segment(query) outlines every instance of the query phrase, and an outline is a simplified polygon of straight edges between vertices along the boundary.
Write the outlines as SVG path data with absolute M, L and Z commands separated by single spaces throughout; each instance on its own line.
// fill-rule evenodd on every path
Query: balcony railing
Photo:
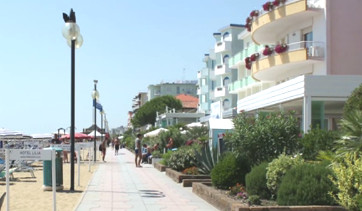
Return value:
M 240 80 L 236 81 L 232 84 L 228 86 L 228 89 L 230 93 L 238 93 L 236 92 L 240 91 L 253 84 L 256 82 L 251 76 L 247 76 L 249 77 L 246 77 Z
M 220 64 L 222 65 L 217 65 L 215 68 L 215 75 L 222 75 L 230 72 L 230 69 L 228 65 L 226 64 Z
M 264 47 L 261 45 L 252 44 L 247 48 L 246 48 L 229 59 L 229 68 L 236 68 L 238 64 L 242 64 L 244 63 L 244 59 L 254 53 L 259 51 Z
M 323 8 L 323 4 L 322 0 L 304 0 L 302 1 L 306 1 L 308 9 L 309 8 L 319 8 L 317 9 Z M 284 3 L 286 4 L 280 4 L 279 6 L 272 8 L 274 9 L 285 6 L 286 5 L 301 1 L 302 0 L 288 0 Z M 268 11 L 266 11 L 261 8 L 259 11 L 259 15 L 258 15 L 259 17 L 262 16 L 262 15 L 270 12 L 274 10 Z
M 287 44 L 288 47 L 286 51 L 284 52 L 283 53 L 295 51 L 302 49 L 307 49 L 307 54 L 308 58 L 312 59 L 313 58 L 323 58 L 324 56 L 324 52 L 325 44 L 324 42 L 316 41 L 299 41 L 301 42 L 296 42 Z M 258 58 L 261 59 L 278 54 L 274 51 L 276 50 L 273 50 L 273 53 L 269 55 L 263 55 L 263 50 L 259 51 L 259 53 L 260 57 Z M 273 49 L 276 47 L 275 46 L 271 46 L 269 47 Z
M 223 52 L 226 51 L 230 51 L 231 49 L 231 41 L 222 41 L 215 44 L 215 53 Z
M 220 97 L 226 97 L 224 96 L 228 95 L 228 86 L 224 86 L 226 87 L 217 87 L 214 92 L 214 96 L 215 98 Z

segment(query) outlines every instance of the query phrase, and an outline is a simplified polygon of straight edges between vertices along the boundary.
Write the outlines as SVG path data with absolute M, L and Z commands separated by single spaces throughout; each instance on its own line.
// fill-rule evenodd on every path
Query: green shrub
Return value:
M 304 159 L 311 160 L 315 160 L 317 156 L 318 156 L 320 151 L 326 151 L 333 150 L 334 144 L 335 146 L 334 141 L 338 139 L 339 136 L 337 131 L 329 131 L 317 128 L 309 131 L 304 136 L 300 141 L 302 148 L 302 156 Z
M 162 157 L 162 153 L 158 150 L 154 150 L 151 154 L 152 154 L 152 158 L 161 158 Z
M 268 164 L 267 162 L 263 162 L 257 166 L 253 167 L 250 172 L 246 175 L 246 189 L 249 195 L 257 195 L 264 199 L 270 199 L 271 197 L 271 193 L 267 186 L 267 181 L 266 176 Z
M 189 168 L 195 166 L 196 166 L 197 161 L 195 153 L 194 147 L 190 146 L 185 146 L 178 149 L 178 150 L 173 152 L 170 157 L 168 162 L 168 166 L 173 169 L 177 171 L 181 171 L 187 168 Z
M 294 166 L 298 165 L 303 163 L 303 160 L 298 156 L 295 158 L 291 156 L 288 156 L 284 154 L 281 154 L 280 156 L 268 164 L 266 176 L 267 182 L 267 186 L 271 193 L 274 199 L 276 195 L 280 184 L 282 179 L 286 172 Z
M 228 149 L 238 155 L 244 156 L 249 159 L 251 165 L 256 165 L 264 161 L 270 161 L 285 151 L 286 154 L 293 154 L 299 150 L 299 146 L 298 144 L 300 131 L 298 119 L 292 113 L 288 114 L 278 112 L 269 114 L 259 113 L 257 117 L 252 116 L 248 116 L 245 114 L 241 114 L 233 119 L 234 127 L 235 127 L 232 133 L 225 138 L 225 143 Z
M 161 159 L 160 163 L 166 166 L 169 166 L 169 161 L 171 156 L 173 152 L 171 151 L 170 151 L 166 152 L 166 153 L 162 155 L 162 161 Z
M 355 89 L 354 90 L 349 97 L 346 102 L 344 106 L 344 115 L 346 115 L 352 111 L 357 110 L 362 110 L 362 84 L 360 84 L 360 86 Z
M 330 193 L 334 198 L 337 202 L 349 210 L 353 211 L 362 210 L 362 157 L 357 157 L 357 153 L 352 154 L 348 153 L 344 155 L 343 159 L 337 161 L 332 164 L 332 169 L 334 176 L 330 176 L 331 180 L 337 188 L 337 194 Z
M 261 203 L 260 197 L 257 195 L 251 195 L 248 197 L 248 201 L 249 205 L 260 205 Z
M 226 153 L 221 159 L 214 167 L 211 172 L 211 176 L 212 184 L 216 187 L 222 189 L 228 189 L 228 188 L 233 186 L 238 183 L 243 184 L 245 184 L 245 176 L 246 174 L 249 170 L 249 165 L 246 160 L 241 158 L 237 159 L 235 155 L 231 153 Z
M 323 164 L 315 164 L 303 163 L 305 164 L 298 165 L 294 167 L 287 172 L 283 178 L 279 188 L 277 197 L 277 201 L 279 205 L 334 205 L 335 203 L 334 199 L 327 193 L 335 191 L 335 187 L 328 177 L 332 174 L 332 171 Z

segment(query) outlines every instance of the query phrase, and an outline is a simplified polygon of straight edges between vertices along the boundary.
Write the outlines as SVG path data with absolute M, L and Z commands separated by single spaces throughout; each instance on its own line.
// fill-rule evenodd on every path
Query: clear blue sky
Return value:
M 51 1 L 45 0 L 1 1 L 0 63 L 0 128 L 22 131 L 27 134 L 56 132 L 58 128 L 66 128 L 70 126 L 70 49 L 61 33 L 64 23 L 62 16 L 63 12 L 69 13 L 71 7 L 76 13 L 77 21 L 84 39 L 83 47 L 76 50 L 76 105 L 75 124 L 77 132 L 93 124 L 92 92 L 94 78 L 99 81 L 97 86 L 100 96 L 100 101 L 106 113 L 110 128 L 118 127 L 127 123 L 127 113 L 132 107 L 132 98 L 140 92 L 146 92 L 148 85 L 179 80 L 197 80 L 197 71 L 204 67 L 203 56 L 216 44 L 212 34 L 230 23 L 242 25 L 252 9 L 261 9 L 265 0 L 242 1 L 238 0 L 194 0 L 172 1 L 167 0 L 141 1 L 107 0 L 103 1 L 87 0 L 72 1 L 68 0 L 59 0 Z M 98 113 L 98 125 L 100 117 Z

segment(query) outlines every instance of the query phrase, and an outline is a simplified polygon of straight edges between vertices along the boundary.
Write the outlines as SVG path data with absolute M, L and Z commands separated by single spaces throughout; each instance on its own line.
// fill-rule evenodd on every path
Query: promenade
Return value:
M 76 209 L 78 211 L 101 211 L 126 210 L 135 211 L 178 210 L 189 211 L 187 210 L 207 211 L 218 210 L 209 204 L 192 192 L 192 188 L 186 188 L 170 179 L 164 172 L 159 171 L 149 164 L 143 164 L 143 168 L 135 168 L 134 155 L 126 149 L 120 149 L 117 156 L 114 155 L 114 151 L 109 147 L 106 156 L 105 163 L 100 163 L 98 168 L 90 182 L 85 192 Z

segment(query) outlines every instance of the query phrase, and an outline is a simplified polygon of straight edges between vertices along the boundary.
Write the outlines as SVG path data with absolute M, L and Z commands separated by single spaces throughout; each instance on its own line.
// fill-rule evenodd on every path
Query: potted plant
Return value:
M 285 52 L 287 50 L 288 46 L 287 44 L 283 43 L 284 44 L 280 44 L 276 45 L 275 50 L 275 52 L 279 54 Z
M 263 51 L 263 55 L 266 56 L 268 56 L 272 54 L 273 53 L 273 49 L 268 46 L 269 45 L 265 45 L 265 47 Z
M 259 15 L 259 11 L 257 10 L 253 10 L 250 14 L 251 17 L 257 17 Z
M 264 5 L 263 3 L 263 7 L 264 11 L 271 11 L 269 10 L 273 9 L 273 2 L 268 1 L 268 3 L 267 1 Z
M 257 58 L 259 58 L 259 53 L 255 53 L 250 56 L 250 60 L 253 62 L 256 61 Z
M 245 65 L 246 69 L 250 69 L 249 70 L 251 69 L 251 65 L 252 63 L 250 57 L 246 57 L 244 61 L 245 61 Z

